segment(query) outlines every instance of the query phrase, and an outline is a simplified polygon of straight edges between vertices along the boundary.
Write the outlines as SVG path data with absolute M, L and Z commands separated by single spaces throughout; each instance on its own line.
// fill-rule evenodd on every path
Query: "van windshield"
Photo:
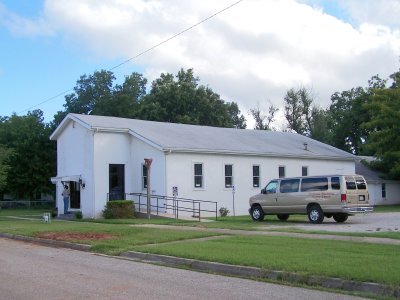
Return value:
M 276 193 L 277 183 L 277 181 L 272 181 L 268 183 L 265 189 L 266 193 Z

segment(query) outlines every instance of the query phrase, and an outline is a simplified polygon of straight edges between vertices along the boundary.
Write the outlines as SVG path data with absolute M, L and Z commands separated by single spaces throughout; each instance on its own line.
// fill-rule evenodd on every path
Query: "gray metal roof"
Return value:
M 307 157 L 317 159 L 352 160 L 357 160 L 356 156 L 331 146 L 301 135 L 294 133 L 213 127 L 159 122 L 103 116 L 72 114 L 69 114 L 63 121 L 53 134 L 50 139 L 56 139 L 63 129 L 68 120 L 73 120 L 78 122 L 90 130 L 94 130 L 122 132 L 127 132 L 164 151 L 196 152 L 203 153 L 218 153 L 250 155 L 290 157 Z M 305 148 L 305 142 L 307 145 L 307 151 Z

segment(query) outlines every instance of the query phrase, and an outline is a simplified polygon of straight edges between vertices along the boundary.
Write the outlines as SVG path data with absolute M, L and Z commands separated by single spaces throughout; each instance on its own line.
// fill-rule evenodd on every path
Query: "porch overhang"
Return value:
M 70 181 L 79 182 L 81 178 L 81 175 L 70 175 L 66 176 L 61 176 L 53 177 L 50 179 L 53 184 L 57 184 L 59 182 L 66 182 Z

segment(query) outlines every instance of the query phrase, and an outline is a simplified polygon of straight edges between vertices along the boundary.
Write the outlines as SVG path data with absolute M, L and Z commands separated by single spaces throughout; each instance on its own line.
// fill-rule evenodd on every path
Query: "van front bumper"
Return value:
M 374 208 L 371 206 L 366 206 L 362 207 L 342 207 L 342 211 L 345 213 L 351 214 L 360 213 L 369 213 L 373 212 Z

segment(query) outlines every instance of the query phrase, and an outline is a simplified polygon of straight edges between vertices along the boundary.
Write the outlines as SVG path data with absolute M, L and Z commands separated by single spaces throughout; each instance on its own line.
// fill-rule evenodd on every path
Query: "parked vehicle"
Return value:
M 280 220 L 284 221 L 288 219 L 291 214 L 307 214 L 310 222 L 315 224 L 322 223 L 325 217 L 329 218 L 333 217 L 336 222 L 345 222 L 349 216 L 358 213 L 365 213 L 373 211 L 373 207 L 369 205 L 369 195 L 367 185 L 363 176 L 357 175 L 331 175 L 327 176 L 316 176 L 289 178 L 284 178 L 271 180 L 261 191 L 261 193 L 251 197 L 249 200 L 250 207 L 249 212 L 253 220 L 261 222 L 266 214 L 275 214 Z

